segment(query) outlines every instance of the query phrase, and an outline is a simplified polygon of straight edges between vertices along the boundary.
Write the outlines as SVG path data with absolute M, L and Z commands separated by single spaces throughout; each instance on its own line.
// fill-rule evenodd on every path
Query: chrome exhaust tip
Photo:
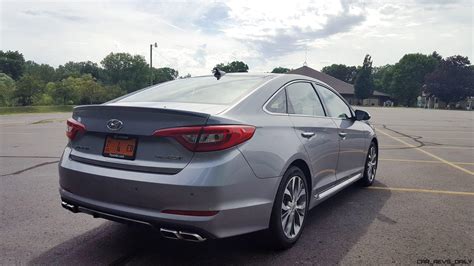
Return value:
M 78 211 L 78 210 L 77 206 L 75 206 L 66 202 L 62 201 L 61 203 L 62 207 L 74 213 L 77 213 Z
M 206 238 L 205 238 L 200 235 L 195 233 L 185 232 L 179 231 L 181 232 L 178 232 L 182 239 L 186 241 L 198 242 L 202 242 L 206 240 Z
M 162 236 L 169 239 L 180 240 L 195 242 L 202 242 L 206 240 L 207 239 L 198 234 L 189 232 L 170 230 L 171 229 L 160 228 L 160 232 Z
M 181 238 L 180 237 L 177 231 L 161 228 L 160 227 L 160 232 L 162 236 L 169 239 L 173 239 L 177 240 Z

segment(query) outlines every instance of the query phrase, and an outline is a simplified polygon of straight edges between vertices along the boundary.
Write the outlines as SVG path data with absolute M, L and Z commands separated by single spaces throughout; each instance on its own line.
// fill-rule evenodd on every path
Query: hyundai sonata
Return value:
M 67 120 L 67 136 L 69 140 L 59 164 L 60 192 L 63 207 L 73 212 L 80 212 L 116 221 L 146 224 L 157 228 L 165 237 L 191 241 L 203 241 L 209 238 L 223 238 L 266 229 L 272 243 L 279 248 L 287 248 L 293 245 L 301 235 L 309 210 L 340 190 L 355 182 L 368 186 L 374 182 L 378 159 L 378 142 L 373 128 L 367 121 L 370 117 L 368 113 L 353 109 L 335 90 L 323 82 L 304 76 L 289 74 L 250 74 L 244 73 L 197 77 L 177 80 L 146 88 L 101 105 L 75 107 L 71 118 Z

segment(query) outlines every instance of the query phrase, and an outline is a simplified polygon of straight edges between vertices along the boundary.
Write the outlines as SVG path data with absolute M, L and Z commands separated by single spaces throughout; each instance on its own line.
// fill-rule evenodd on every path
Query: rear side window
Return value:
M 328 110 L 330 116 L 333 117 L 345 119 L 352 117 L 352 114 L 350 109 L 348 106 L 340 97 L 330 90 L 321 86 L 316 85 L 317 89 L 324 101 Z
M 266 106 L 266 110 L 273 113 L 287 113 L 287 107 L 286 94 L 284 89 L 282 89 L 276 94 Z
M 307 115 L 314 116 L 325 116 L 324 110 L 320 101 L 312 85 L 308 83 L 299 82 L 288 85 L 286 88 L 288 100 L 288 113 L 291 114 Z
M 211 76 L 182 79 L 164 83 L 139 92 L 131 95 L 120 100 L 117 102 L 170 102 L 195 103 L 229 105 L 239 100 L 271 78 L 270 76 L 232 75 L 226 75 L 219 80 Z

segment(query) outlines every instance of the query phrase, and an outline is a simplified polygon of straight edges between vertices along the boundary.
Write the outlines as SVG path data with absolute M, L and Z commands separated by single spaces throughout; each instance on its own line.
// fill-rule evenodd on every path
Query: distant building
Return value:
M 449 105 L 432 94 L 427 91 L 426 85 L 423 85 L 421 95 L 417 97 L 417 105 L 419 108 L 432 109 L 454 109 L 469 110 L 473 110 L 474 104 L 474 96 L 466 97 L 466 99 L 451 105 Z
M 367 99 L 361 100 L 356 98 L 355 93 L 354 86 L 324 73 L 318 71 L 307 66 L 304 66 L 299 68 L 292 70 L 287 73 L 292 74 L 298 74 L 303 75 L 317 79 L 327 84 L 333 88 L 337 91 L 352 105 L 359 105 L 380 106 L 384 105 L 384 103 L 390 100 L 390 95 L 388 94 L 377 91 L 374 91 L 372 97 Z

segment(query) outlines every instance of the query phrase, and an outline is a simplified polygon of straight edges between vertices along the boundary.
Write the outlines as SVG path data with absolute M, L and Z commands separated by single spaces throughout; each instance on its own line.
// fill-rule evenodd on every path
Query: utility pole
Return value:
M 157 46 L 157 43 L 155 42 L 154 44 L 150 44 L 150 86 L 153 85 L 153 74 L 152 59 L 152 55 L 153 45 L 156 49 Z

